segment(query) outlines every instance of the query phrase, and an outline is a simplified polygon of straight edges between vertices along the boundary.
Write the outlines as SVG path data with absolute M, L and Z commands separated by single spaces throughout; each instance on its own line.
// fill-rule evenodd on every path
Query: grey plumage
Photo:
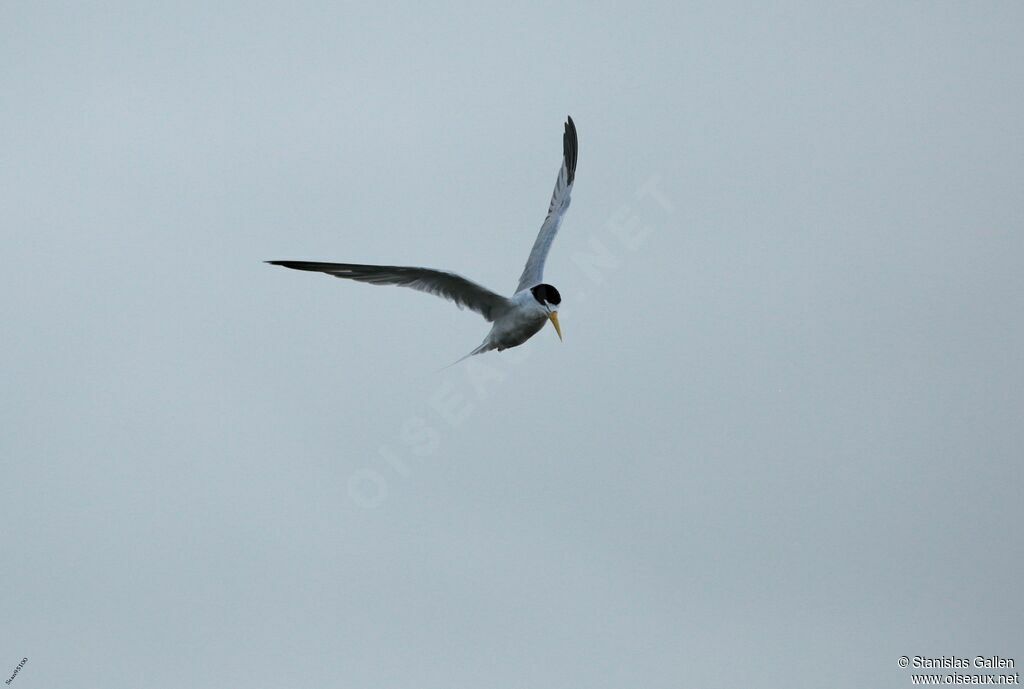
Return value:
M 545 261 L 562 219 L 570 204 L 570 195 L 575 176 L 577 156 L 577 135 L 573 120 L 570 116 L 566 121 L 563 136 L 563 158 L 547 215 L 538 234 L 514 295 L 507 298 L 457 274 L 428 268 L 284 260 L 273 260 L 266 263 L 298 270 L 320 272 L 337 277 L 378 285 L 397 285 L 439 296 L 478 313 L 494 325 L 483 343 L 471 352 L 468 356 L 496 349 L 501 350 L 520 345 L 541 329 L 546 321 L 550 320 L 562 338 L 557 313 L 561 298 L 557 289 L 542 282 Z

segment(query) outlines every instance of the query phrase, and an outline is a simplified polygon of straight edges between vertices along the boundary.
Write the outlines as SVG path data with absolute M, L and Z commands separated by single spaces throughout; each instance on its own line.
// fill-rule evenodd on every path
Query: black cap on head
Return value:
M 553 305 L 559 305 L 561 301 L 560 295 L 557 289 L 550 285 L 546 284 L 541 284 L 531 288 L 531 291 L 537 301 L 543 305 L 546 303 Z

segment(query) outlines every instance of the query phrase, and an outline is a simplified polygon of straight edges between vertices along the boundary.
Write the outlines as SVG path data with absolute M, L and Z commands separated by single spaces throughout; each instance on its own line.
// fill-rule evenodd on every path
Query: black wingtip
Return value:
M 269 260 L 264 262 L 271 265 L 280 266 L 293 269 L 302 270 L 315 270 L 312 266 L 312 262 L 285 260 Z
M 563 138 L 563 155 L 568 174 L 567 184 L 572 184 L 574 180 L 577 161 L 578 145 L 576 128 L 571 116 L 567 116 Z

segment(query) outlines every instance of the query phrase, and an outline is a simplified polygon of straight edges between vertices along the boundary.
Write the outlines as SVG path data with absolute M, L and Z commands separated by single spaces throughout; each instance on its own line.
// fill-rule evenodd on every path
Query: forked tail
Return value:
M 495 348 L 492 344 L 489 343 L 489 338 L 473 350 L 454 362 L 438 370 L 443 371 L 475 355 L 489 351 Z

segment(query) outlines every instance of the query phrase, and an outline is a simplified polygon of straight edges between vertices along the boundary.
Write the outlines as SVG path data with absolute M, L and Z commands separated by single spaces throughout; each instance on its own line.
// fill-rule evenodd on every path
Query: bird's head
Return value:
M 557 289 L 551 285 L 545 284 L 541 284 L 531 288 L 531 292 L 538 303 L 547 310 L 547 316 L 554 326 L 557 333 L 561 341 L 562 336 L 557 315 L 558 308 L 561 302 L 561 298 Z

